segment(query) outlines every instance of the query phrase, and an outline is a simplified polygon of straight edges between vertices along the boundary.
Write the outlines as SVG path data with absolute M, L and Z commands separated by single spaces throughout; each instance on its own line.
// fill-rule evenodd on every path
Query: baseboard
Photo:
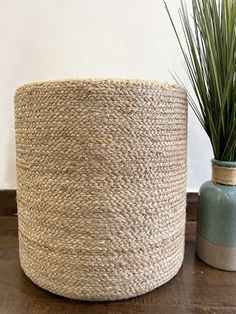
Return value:
M 0 217 L 12 217 L 16 215 L 17 211 L 16 194 L 16 190 L 0 190 Z M 186 210 L 187 221 L 196 221 L 197 213 L 198 194 L 196 193 L 187 193 L 187 212 Z
M 197 216 L 198 198 L 198 193 L 194 192 L 189 193 L 188 191 L 187 196 L 187 201 L 186 216 L 186 220 L 189 221 L 195 221 L 197 220 Z
M 3 189 L 5 190 L 0 190 L 0 217 L 4 217 L 15 216 L 17 211 L 16 194 L 16 190 L 12 189 Z

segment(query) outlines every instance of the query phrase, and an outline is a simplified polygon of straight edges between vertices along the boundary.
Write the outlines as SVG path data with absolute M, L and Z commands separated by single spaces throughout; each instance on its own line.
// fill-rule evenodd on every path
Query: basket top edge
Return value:
M 186 93 L 186 89 L 180 85 L 172 83 L 155 81 L 156 80 L 136 79 L 132 79 L 110 78 L 67 78 L 65 79 L 49 80 L 41 81 L 37 81 L 29 83 L 23 84 L 22 86 L 18 87 L 16 91 L 29 88 L 40 87 L 46 87 L 44 88 L 51 86 L 77 84 L 91 84 L 95 83 L 100 84 L 105 83 L 113 85 L 121 85 L 126 84 L 132 86 L 146 86 L 144 87 L 153 86 L 170 89 L 169 88 L 181 91 L 185 93 Z

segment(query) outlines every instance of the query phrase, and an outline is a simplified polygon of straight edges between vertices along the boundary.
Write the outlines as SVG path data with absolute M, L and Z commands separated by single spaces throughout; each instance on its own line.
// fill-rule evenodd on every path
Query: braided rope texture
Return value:
M 72 299 L 89 300 L 118 300 L 140 295 L 152 290 L 170 280 L 179 270 L 183 260 L 185 219 L 186 187 L 187 96 L 185 90 L 180 86 L 149 81 L 104 79 L 76 79 L 27 84 L 17 90 L 15 96 L 15 118 L 17 169 L 17 193 L 19 228 L 19 245 L 21 265 L 26 275 L 39 286 L 52 292 Z

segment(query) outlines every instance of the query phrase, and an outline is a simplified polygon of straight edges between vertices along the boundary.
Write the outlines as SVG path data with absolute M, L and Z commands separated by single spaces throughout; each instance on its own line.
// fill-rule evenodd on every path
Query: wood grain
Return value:
M 196 221 L 197 219 L 197 215 L 198 197 L 198 193 L 187 193 L 187 201 L 186 216 L 186 220 L 189 221 Z
M 16 190 L 12 190 L 6 189 L 4 190 L 0 190 L 0 217 L 4 217 L 15 216 L 17 211 L 16 194 Z
M 2 217 L 0 220 L 0 314 L 71 314 L 82 313 L 91 314 L 91 313 L 100 314 L 104 313 L 111 314 L 119 314 L 123 313 L 130 314 L 156 314 L 154 313 L 175 314 L 206 313 L 227 314 L 236 313 L 236 273 L 222 271 L 213 268 L 205 264 L 195 256 L 195 242 L 196 222 L 188 222 L 186 226 L 186 242 L 185 257 L 183 265 L 179 273 L 170 282 L 155 290 L 145 295 L 124 301 L 96 303 L 73 301 L 57 296 L 42 289 L 33 284 L 24 274 L 20 267 L 18 253 L 17 220 L 15 217 Z

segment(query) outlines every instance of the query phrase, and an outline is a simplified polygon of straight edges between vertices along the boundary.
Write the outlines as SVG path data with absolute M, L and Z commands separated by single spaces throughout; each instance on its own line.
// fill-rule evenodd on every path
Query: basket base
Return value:
M 168 282 L 176 276 L 182 266 L 183 260 L 182 258 L 182 260 L 176 268 L 174 272 L 160 284 L 160 283 L 153 287 L 148 289 L 143 289 L 141 292 L 141 290 L 135 294 L 119 295 L 108 297 L 106 296 L 105 298 L 101 296 L 94 296 L 93 298 L 84 296 L 78 294 L 78 296 L 72 296 L 71 294 L 63 293 L 59 291 L 56 289 L 54 289 L 50 286 L 45 285 L 40 282 L 35 278 L 33 278 L 33 276 L 28 274 L 21 264 L 21 267 L 26 276 L 36 285 L 41 288 L 49 292 L 57 295 L 63 297 L 74 300 L 97 302 L 110 301 L 114 301 L 123 300 L 143 295 L 152 291 Z

